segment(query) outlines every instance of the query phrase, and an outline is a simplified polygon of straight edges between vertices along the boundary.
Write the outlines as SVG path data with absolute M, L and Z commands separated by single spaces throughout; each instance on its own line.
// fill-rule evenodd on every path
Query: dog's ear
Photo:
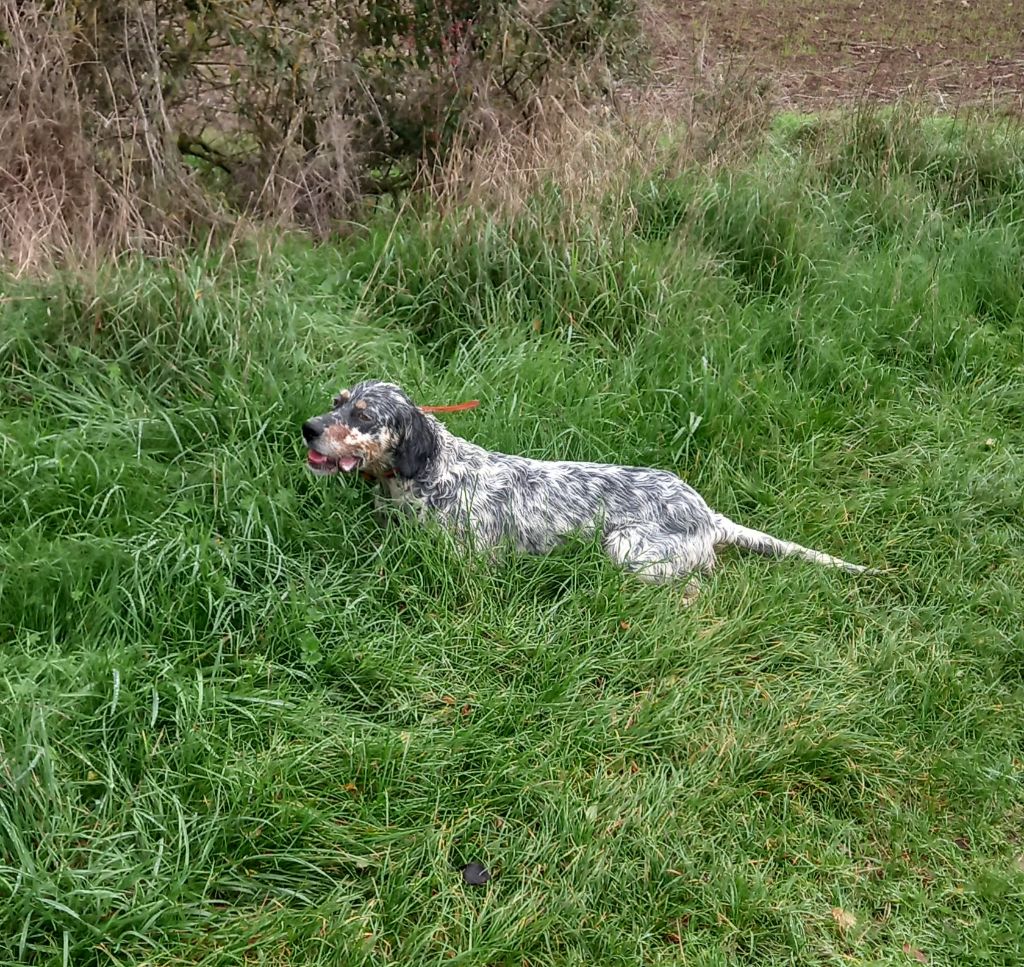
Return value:
M 394 451 L 394 468 L 399 475 L 408 479 L 415 478 L 421 474 L 430 460 L 437 455 L 439 446 L 435 430 L 421 411 L 413 407 L 408 410 L 402 423 L 400 439 Z

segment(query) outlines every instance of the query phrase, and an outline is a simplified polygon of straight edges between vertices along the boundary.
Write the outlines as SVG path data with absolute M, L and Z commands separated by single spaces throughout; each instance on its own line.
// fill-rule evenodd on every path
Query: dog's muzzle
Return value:
M 314 418 L 305 422 L 302 427 L 302 433 L 308 449 L 307 467 L 313 472 L 320 475 L 332 475 L 341 472 L 351 472 L 357 469 L 363 462 L 362 457 L 357 454 L 349 454 L 338 456 L 332 456 L 321 452 L 317 447 L 317 442 L 323 437 L 325 428 L 321 421 Z

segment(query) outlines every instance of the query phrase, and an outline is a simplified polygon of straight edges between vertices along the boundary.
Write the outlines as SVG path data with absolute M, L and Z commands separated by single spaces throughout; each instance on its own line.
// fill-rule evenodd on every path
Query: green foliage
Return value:
M 968 207 L 942 171 L 966 171 L 983 146 L 949 129 L 912 168 L 884 171 L 829 130 L 796 146 L 787 133 L 744 169 L 635 183 L 627 206 L 610 199 L 569 220 L 553 190 L 505 221 L 474 213 L 409 216 L 332 248 L 285 244 L 274 259 L 121 264 L 93 282 L 8 283 L 0 314 L 0 963 L 753 964 L 905 963 L 919 949 L 935 964 L 1021 963 L 1022 675 L 1024 431 L 1021 187 L 1011 178 L 1013 145 L 986 141 L 1001 177 L 978 183 Z M 730 556 L 689 609 L 676 591 L 626 581 L 590 544 L 483 570 L 430 530 L 377 528 L 361 481 L 311 479 L 297 429 L 339 386 L 366 375 L 397 379 L 425 404 L 481 397 L 480 409 L 447 417 L 452 430 L 504 451 L 660 466 L 680 472 L 725 514 L 896 574 L 860 581 L 809 566 Z M 480 891 L 463 885 L 458 868 L 479 858 L 496 876 Z

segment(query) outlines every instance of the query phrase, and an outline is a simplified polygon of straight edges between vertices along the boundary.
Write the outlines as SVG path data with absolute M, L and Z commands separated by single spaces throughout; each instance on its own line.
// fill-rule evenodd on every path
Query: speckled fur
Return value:
M 318 461 L 317 472 L 334 473 L 340 468 L 334 461 L 355 459 L 363 473 L 379 478 L 386 499 L 422 519 L 433 517 L 480 551 L 494 551 L 507 544 L 522 552 L 544 555 L 573 535 L 599 535 L 606 552 L 617 563 L 647 581 L 669 581 L 713 569 L 719 549 L 732 545 L 771 557 L 795 556 L 855 573 L 871 570 L 745 527 L 712 510 L 695 490 L 669 471 L 581 462 L 544 461 L 490 451 L 450 433 L 439 420 L 421 411 L 398 386 L 369 380 L 339 394 L 333 409 L 303 425 L 304 440 Z

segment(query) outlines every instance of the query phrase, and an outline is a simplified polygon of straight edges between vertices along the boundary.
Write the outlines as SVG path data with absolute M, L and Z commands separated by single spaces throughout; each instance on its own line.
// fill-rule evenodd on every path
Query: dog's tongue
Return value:
M 354 470 L 359 464 L 359 458 L 354 456 L 348 456 L 337 458 L 326 456 L 314 450 L 310 449 L 308 452 L 308 461 L 310 466 L 321 468 L 324 467 L 335 467 L 347 472 Z

